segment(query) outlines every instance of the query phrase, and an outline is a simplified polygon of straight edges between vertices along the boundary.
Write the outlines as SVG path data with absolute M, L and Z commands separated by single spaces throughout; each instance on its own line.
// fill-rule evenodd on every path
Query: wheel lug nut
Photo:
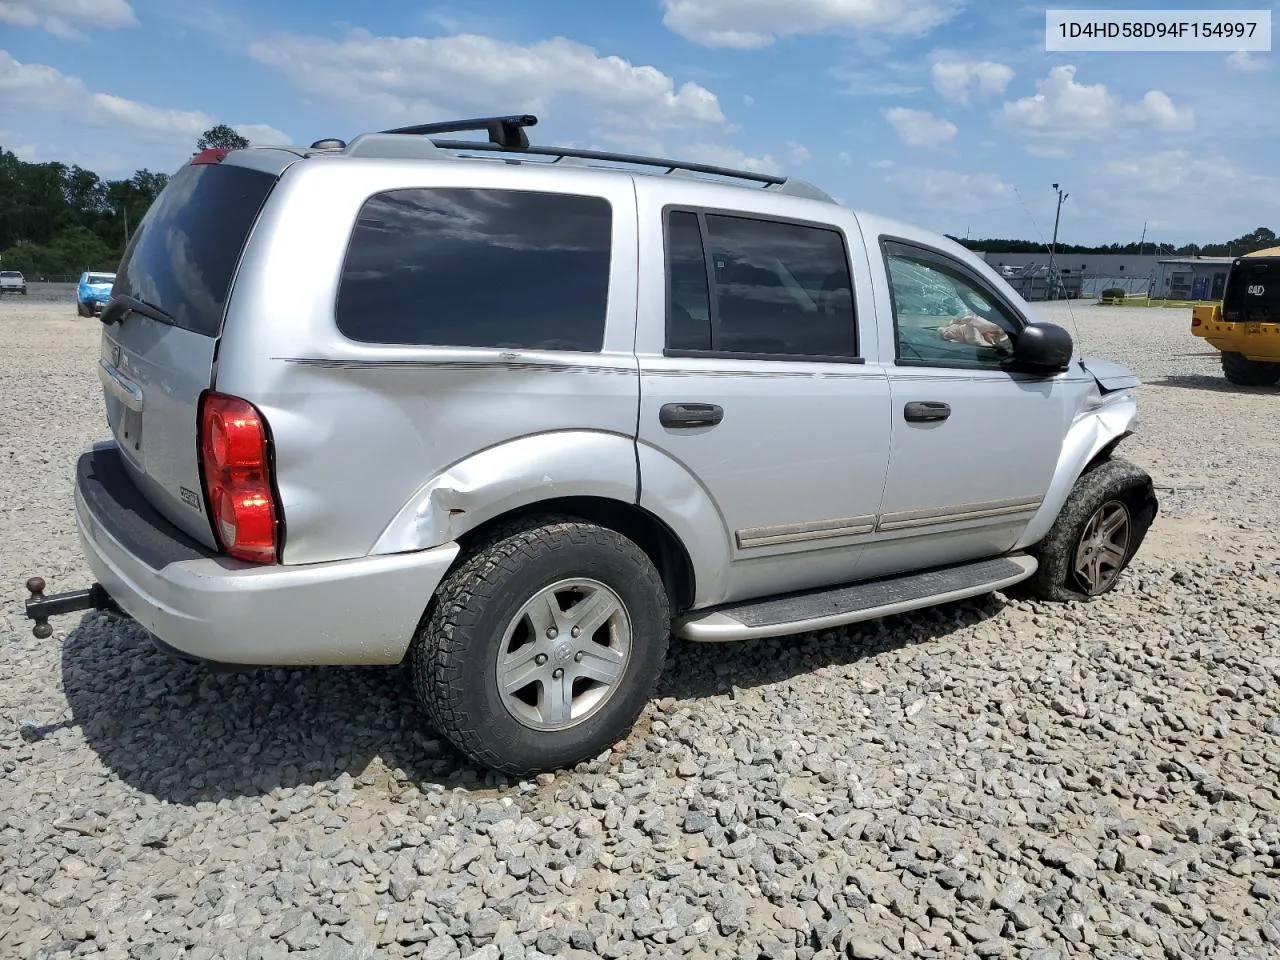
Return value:
M 545 654 L 540 654 L 536 656 L 535 661 L 538 666 L 542 666 L 546 663 L 548 658 Z
M 581 628 L 576 626 L 571 629 L 571 637 L 575 638 L 579 637 L 581 633 Z
M 575 656 L 575 662 L 582 662 L 584 655 L 580 650 Z
M 548 639 L 554 639 L 558 636 L 558 632 L 556 628 L 550 628 L 546 631 L 546 635 Z
M 553 673 L 553 677 L 556 679 L 561 679 L 564 673 L 563 669 L 556 669 Z

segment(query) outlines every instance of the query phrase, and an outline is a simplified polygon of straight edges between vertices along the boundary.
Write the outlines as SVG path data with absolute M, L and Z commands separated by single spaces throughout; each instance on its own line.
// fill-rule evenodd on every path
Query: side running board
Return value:
M 1038 567 L 1036 559 L 1023 553 L 1004 557 L 821 590 L 782 596 L 692 612 L 674 623 L 673 632 L 684 639 L 703 642 L 734 641 L 802 633 L 892 615 L 984 594 L 1015 584 L 1032 576 Z

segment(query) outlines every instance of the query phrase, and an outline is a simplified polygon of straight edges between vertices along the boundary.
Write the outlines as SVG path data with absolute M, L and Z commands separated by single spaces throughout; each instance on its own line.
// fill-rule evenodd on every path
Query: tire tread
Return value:
M 483 734 L 460 707 L 463 700 L 463 665 L 469 655 L 466 634 L 480 606 L 501 596 L 504 581 L 525 566 L 543 561 L 547 557 L 587 545 L 614 550 L 632 564 L 646 587 L 668 604 L 661 578 L 646 554 L 635 544 L 610 529 L 570 517 L 545 515 L 501 526 L 473 546 L 469 557 L 441 584 L 414 641 L 411 652 L 414 683 L 431 725 L 457 748 L 479 763 L 507 773 L 521 774 L 537 768 L 519 765 L 496 754 Z M 659 649 L 646 655 L 664 661 L 670 634 L 662 634 Z M 617 731 L 617 738 L 625 734 L 625 728 Z

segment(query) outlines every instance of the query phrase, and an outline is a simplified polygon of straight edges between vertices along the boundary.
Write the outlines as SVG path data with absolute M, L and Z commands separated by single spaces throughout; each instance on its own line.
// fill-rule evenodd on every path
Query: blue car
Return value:
M 96 316 L 105 306 L 110 298 L 116 275 L 112 273 L 85 272 L 80 278 L 77 290 L 77 311 L 80 317 Z

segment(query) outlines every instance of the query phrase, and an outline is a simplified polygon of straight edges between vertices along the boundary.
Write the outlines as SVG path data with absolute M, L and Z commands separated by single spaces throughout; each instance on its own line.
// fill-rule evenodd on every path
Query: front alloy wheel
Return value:
M 1027 584 L 1033 596 L 1051 601 L 1089 600 L 1113 589 L 1142 543 L 1159 509 L 1151 477 L 1146 471 L 1122 459 L 1112 458 L 1095 465 L 1077 480 L 1046 536 L 1029 551 L 1035 555 L 1040 566 Z
M 1106 592 L 1114 585 L 1127 562 L 1132 525 L 1129 509 L 1121 500 L 1110 500 L 1098 508 L 1084 526 L 1075 553 L 1073 571 L 1079 586 L 1086 595 L 1093 596 Z

